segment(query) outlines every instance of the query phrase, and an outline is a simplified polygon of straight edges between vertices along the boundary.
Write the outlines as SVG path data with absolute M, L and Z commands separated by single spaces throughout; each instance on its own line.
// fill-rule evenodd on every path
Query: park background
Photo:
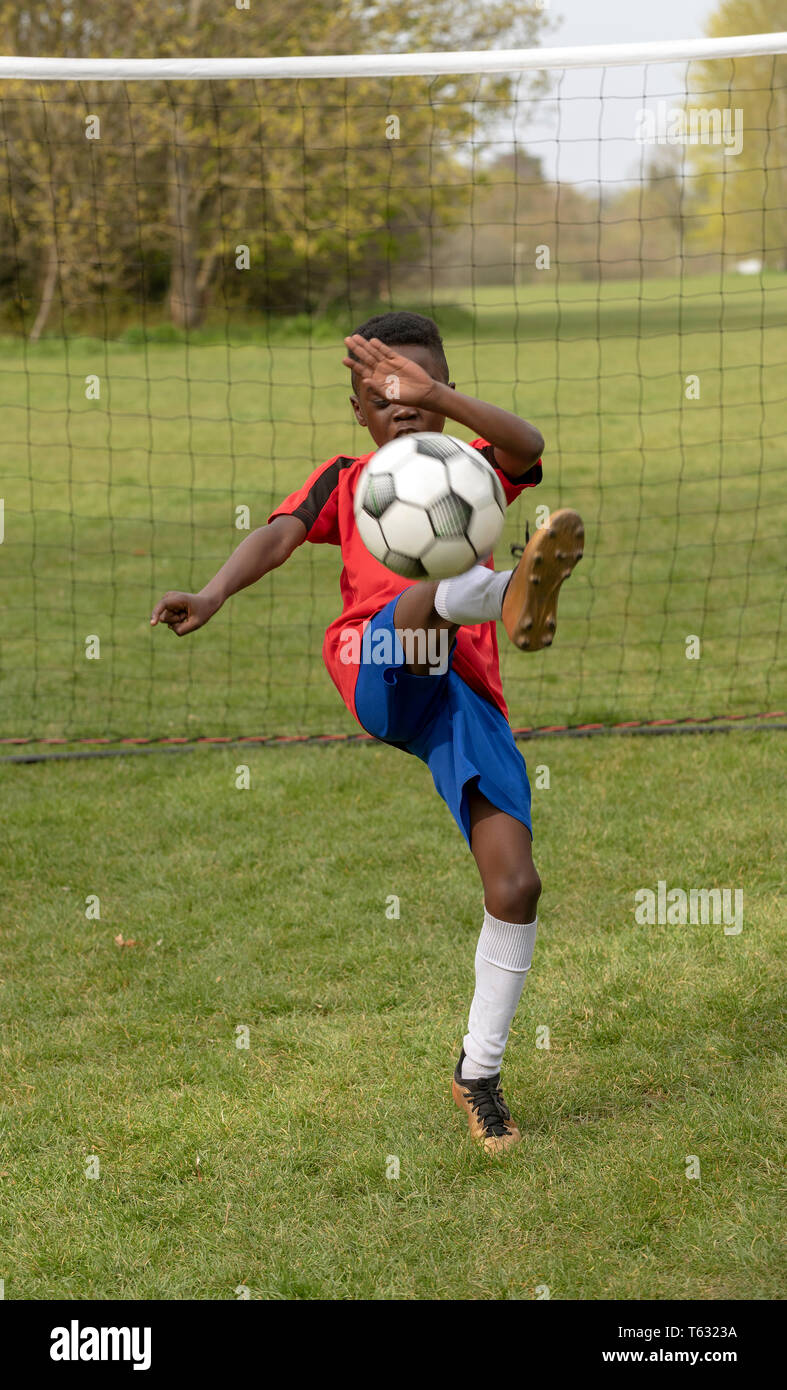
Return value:
M 309 83 L 0 83 L 0 457 L 4 494 L 2 684 L 4 754 L 43 761 L 0 766 L 6 877 L 1 940 L 0 1250 L 6 1298 L 268 1298 L 515 1299 L 778 1298 L 784 1286 L 777 1191 L 782 1090 L 779 931 L 782 667 L 785 56 L 639 69 L 643 88 L 612 69 L 563 75 Z M 545 885 L 534 968 L 513 1029 L 504 1083 L 525 1142 L 501 1165 L 472 1150 L 450 1097 L 482 907 L 474 867 L 421 765 L 382 745 L 297 741 L 357 731 L 321 668 L 321 631 L 337 609 L 338 554 L 310 546 L 185 643 L 147 625 L 152 602 L 168 587 L 201 587 L 238 541 L 234 507 L 248 504 L 254 525 L 324 457 L 366 448 L 350 418 L 341 339 L 367 312 L 392 305 L 436 314 L 458 384 L 531 417 L 547 437 L 544 484 L 512 511 L 504 542 L 519 540 L 536 503 L 577 505 L 587 520 L 588 552 L 562 599 L 558 641 L 534 663 L 504 654 L 504 684 L 516 725 L 712 720 L 713 734 L 530 738 L 522 744 L 534 782 L 535 854 Z M 0 3 L 4 52 L 93 56 L 284 55 L 550 44 L 566 30 L 540 5 L 293 3 L 282 16 L 189 2 L 112 11 L 77 1 L 37 10 Z M 743 108 L 747 143 L 739 166 L 712 148 L 624 147 L 639 105 L 655 99 Z M 635 925 L 634 893 L 657 885 L 744 888 L 744 929 Z M 783 28 L 776 0 L 741 0 L 708 11 L 714 35 Z M 198 738 L 295 737 L 269 748 L 203 747 Z M 609 41 L 638 38 L 624 5 Z M 702 659 L 686 661 L 686 635 L 700 636 Z M 553 248 L 550 271 L 535 268 L 537 245 Z M 101 660 L 85 660 L 87 635 L 101 637 Z M 384 136 L 390 111 L 400 114 L 400 140 Z M 84 138 L 88 116 L 101 117 L 101 140 Z M 686 399 L 686 376 L 699 373 L 701 398 Z M 249 246 L 249 270 L 234 266 L 239 243 Z

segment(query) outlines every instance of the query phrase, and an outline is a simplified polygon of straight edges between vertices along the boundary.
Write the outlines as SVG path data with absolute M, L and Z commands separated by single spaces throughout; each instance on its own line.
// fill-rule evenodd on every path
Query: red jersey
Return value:
M 306 525 L 308 542 L 340 545 L 343 563 L 340 579 L 343 611 L 326 629 L 323 647 L 324 662 L 344 702 L 356 718 L 355 691 L 359 665 L 340 660 L 341 634 L 356 627 L 359 641 L 369 620 L 390 601 L 418 581 L 406 580 L 386 568 L 371 555 L 362 541 L 355 522 L 353 503 L 355 489 L 362 469 L 375 451 L 356 457 L 337 456 L 320 465 L 297 491 L 288 496 L 270 516 L 293 515 Z M 466 684 L 508 716 L 502 690 L 495 622 L 460 626 L 451 667 Z M 495 469 L 509 504 L 525 489 L 541 482 L 542 470 L 540 461 L 514 481 L 495 464 L 493 446 L 481 438 L 470 441 Z

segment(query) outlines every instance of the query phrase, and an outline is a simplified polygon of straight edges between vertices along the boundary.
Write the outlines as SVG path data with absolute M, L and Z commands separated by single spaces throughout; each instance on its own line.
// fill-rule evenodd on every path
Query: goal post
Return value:
M 315 56 L 243 58 L 171 58 L 149 59 L 0 56 L 0 79 L 16 77 L 33 80 L 166 81 L 248 79 L 254 80 L 454 75 L 559 70 L 750 57 L 784 53 L 787 48 L 787 31 L 732 37 L 656 41 L 610 45 L 590 45 L 524 49 L 510 49 Z
M 510 547 L 559 506 L 575 506 L 586 520 L 586 557 L 563 594 L 555 648 L 527 657 L 500 643 L 504 688 L 514 728 L 633 726 L 770 717 L 784 707 L 785 348 L 787 344 L 787 33 L 602 47 L 271 58 L 0 58 L 0 571 L 4 616 L 0 645 L 0 739 L 6 746 L 354 735 L 358 732 L 321 665 L 322 632 L 340 608 L 338 550 L 304 544 L 284 567 L 228 603 L 204 630 L 182 641 L 147 624 L 152 604 L 167 588 L 200 589 L 243 538 L 324 459 L 368 453 L 371 440 L 352 420 L 342 338 L 373 312 L 410 308 L 436 319 L 458 388 L 530 418 L 546 436 L 543 482 L 512 505 L 495 566 L 510 564 Z

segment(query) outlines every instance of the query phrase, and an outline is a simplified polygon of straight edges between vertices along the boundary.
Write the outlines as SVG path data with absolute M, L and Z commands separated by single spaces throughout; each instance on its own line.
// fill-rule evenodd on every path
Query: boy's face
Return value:
M 446 417 L 421 407 L 383 398 L 374 389 L 370 390 L 364 382 L 359 381 L 358 395 L 352 394 L 350 400 L 358 423 L 369 430 L 377 448 L 404 433 L 425 432 L 442 432 Z M 413 361 L 436 380 L 443 380 L 441 366 L 428 348 L 414 344 L 396 346 L 395 351 Z M 454 389 L 456 383 L 448 382 L 449 388 Z

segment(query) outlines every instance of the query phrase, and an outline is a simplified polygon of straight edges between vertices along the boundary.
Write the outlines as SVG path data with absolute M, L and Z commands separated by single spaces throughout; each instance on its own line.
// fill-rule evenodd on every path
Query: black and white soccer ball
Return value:
M 354 496 L 355 519 L 363 542 L 374 557 L 392 571 L 408 579 L 441 579 L 461 574 L 491 553 L 502 532 L 506 503 L 503 488 L 493 468 L 476 449 L 451 436 L 430 432 L 414 432 L 388 442 L 375 453 L 361 473 Z

